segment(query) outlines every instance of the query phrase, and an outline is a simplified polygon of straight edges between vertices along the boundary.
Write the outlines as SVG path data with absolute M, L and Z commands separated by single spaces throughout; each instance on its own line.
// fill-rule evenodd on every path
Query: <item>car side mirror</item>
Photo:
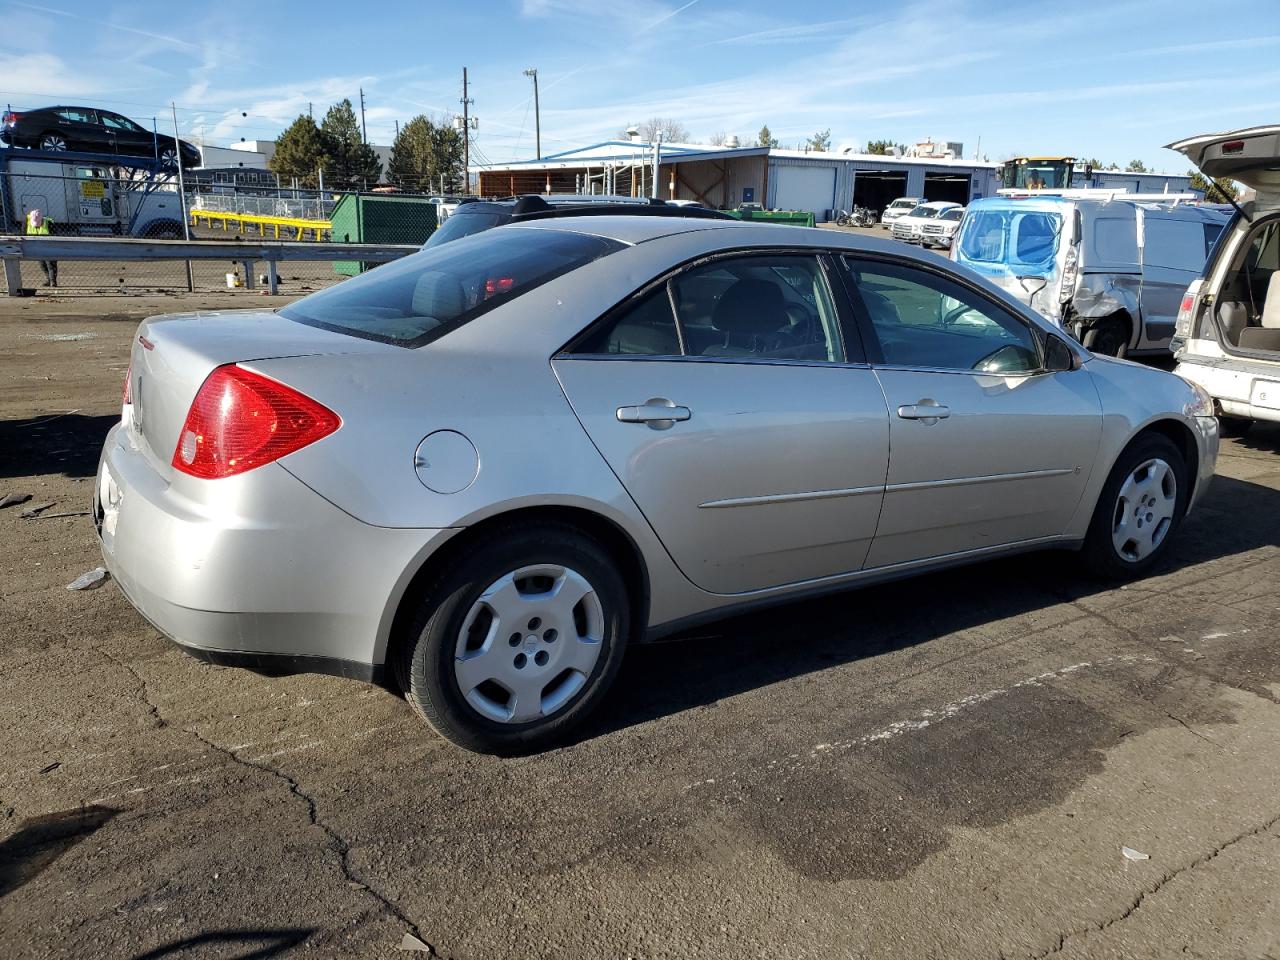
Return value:
M 1051 334 L 1047 336 L 1044 354 L 1044 365 L 1046 372 L 1063 372 L 1078 369 L 1079 361 L 1077 354 L 1060 337 Z

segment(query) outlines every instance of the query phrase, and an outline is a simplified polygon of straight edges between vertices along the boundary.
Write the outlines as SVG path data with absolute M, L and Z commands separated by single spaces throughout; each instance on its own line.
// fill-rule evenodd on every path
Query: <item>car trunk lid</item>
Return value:
M 1183 153 L 1205 176 L 1214 178 L 1227 177 L 1256 190 L 1258 206 L 1269 207 L 1280 206 L 1280 125 L 1268 125 L 1242 129 L 1230 132 L 1198 135 L 1169 144 L 1167 148 Z
M 125 420 L 136 442 L 162 474 L 168 476 L 179 436 L 195 395 L 210 373 L 219 366 L 273 358 L 377 352 L 396 349 L 373 341 L 361 340 L 296 323 L 269 311 L 225 311 L 166 315 L 150 318 L 141 324 L 132 344 L 129 389 L 131 402 L 125 409 Z

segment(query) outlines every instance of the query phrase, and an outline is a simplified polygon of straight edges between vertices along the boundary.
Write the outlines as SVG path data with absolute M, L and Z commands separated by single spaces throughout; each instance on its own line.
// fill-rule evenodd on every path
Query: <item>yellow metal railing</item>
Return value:
M 268 229 L 274 230 L 274 239 L 281 239 L 281 228 L 296 231 L 296 240 L 303 240 L 306 232 L 311 231 L 316 242 L 325 239 L 323 235 L 332 231 L 332 222 L 327 220 L 316 220 L 214 211 L 192 210 L 191 215 L 191 226 L 198 226 L 202 220 L 212 229 L 215 221 L 219 221 L 224 232 L 229 231 L 229 223 L 238 223 L 243 229 L 256 224 L 260 236 L 266 237 Z

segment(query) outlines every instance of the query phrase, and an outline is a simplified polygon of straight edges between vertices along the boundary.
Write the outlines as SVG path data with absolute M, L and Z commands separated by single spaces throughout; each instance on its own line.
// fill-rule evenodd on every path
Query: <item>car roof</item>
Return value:
M 610 239 L 630 245 L 685 234 L 705 233 L 708 244 L 728 248 L 739 246 L 814 247 L 885 252 L 910 258 L 915 249 L 903 250 L 904 245 L 890 239 L 825 229 L 727 219 L 687 219 L 675 217 L 649 217 L 618 214 L 606 216 L 568 216 L 510 224 L 496 229 L 547 230 L 578 233 Z M 723 231 L 713 239 L 709 231 Z

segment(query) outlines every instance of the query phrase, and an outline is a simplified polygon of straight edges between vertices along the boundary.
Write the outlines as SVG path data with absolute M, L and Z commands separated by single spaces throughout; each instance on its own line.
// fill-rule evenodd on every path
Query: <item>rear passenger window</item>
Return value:
M 1197 221 L 1167 219 L 1148 215 L 1144 221 L 1144 261 L 1146 265 L 1199 272 L 1204 265 L 1207 253 L 1204 225 Z
M 681 356 L 681 351 L 675 321 L 667 288 L 664 284 L 629 308 L 623 310 L 617 318 L 591 334 L 574 348 L 574 354 Z
M 688 356 L 840 362 L 844 358 L 834 303 L 817 259 L 810 256 L 756 256 L 722 260 L 691 269 L 671 280 L 672 290 Z

